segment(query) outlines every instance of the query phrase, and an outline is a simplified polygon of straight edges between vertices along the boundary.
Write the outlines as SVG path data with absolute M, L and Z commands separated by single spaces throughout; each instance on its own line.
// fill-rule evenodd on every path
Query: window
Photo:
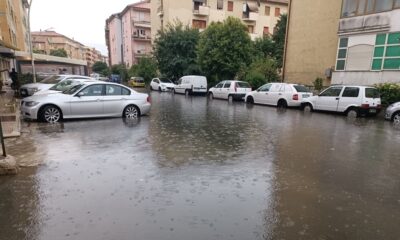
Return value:
M 353 17 L 353 16 L 369 14 L 392 10 L 394 8 L 399 8 L 400 6 L 400 0 L 344 0 L 343 3 L 342 13 L 342 17 Z
M 352 97 L 354 98 L 359 96 L 360 89 L 356 87 L 346 87 L 342 95 L 342 97 Z
M 270 89 L 272 85 L 273 84 L 268 84 L 261 86 L 258 91 L 263 92 L 268 92 Z
M 270 34 L 269 29 L 269 27 L 264 27 L 263 31 L 264 35 L 269 35 Z
M 275 17 L 279 17 L 280 15 L 280 8 L 275 8 Z
M 122 87 L 114 85 L 106 85 L 106 95 L 109 96 L 113 96 L 126 95 L 130 95 L 130 91 Z
M 223 10 L 223 0 L 217 0 L 217 9 L 219 10 Z
M 248 84 L 250 83 L 244 82 L 236 82 L 236 86 L 239 88 L 250 88 L 252 87 Z
M 194 4 L 194 10 L 199 10 L 199 7 L 202 6 L 206 5 L 206 0 L 193 0 Z
M 265 6 L 265 14 L 266 16 L 270 16 L 270 14 L 271 8 L 269 6 Z
M 366 98 L 380 98 L 380 95 L 378 90 L 374 88 L 366 88 L 365 90 L 365 94 Z
M 248 32 L 250 33 L 254 33 L 254 26 L 250 25 L 248 25 Z
M 226 82 L 224 86 L 224 88 L 230 88 L 231 84 L 231 82 Z
M 374 52 L 372 65 L 371 70 L 381 71 L 382 70 L 400 70 L 400 32 L 395 33 L 383 34 L 377 34 L 376 39 Z
M 233 1 L 228 1 L 228 11 L 233 11 L 234 6 Z
M 222 88 L 223 84 L 224 83 L 220 83 L 216 85 L 215 88 Z
M 295 88 L 297 92 L 310 92 L 310 91 L 307 87 L 300 85 L 294 85 L 293 87 Z
M 339 96 L 342 89 L 342 87 L 332 87 L 330 88 L 329 88 L 320 94 L 319 96 L 328 97 L 337 97 Z
M 348 38 L 341 38 L 339 41 L 339 45 L 337 57 L 336 69 L 337 71 L 341 71 L 345 70 L 346 61 L 347 53 L 348 42 Z
M 196 29 L 205 29 L 206 27 L 206 21 L 204 20 L 197 20 L 193 19 L 192 23 L 192 27 Z
M 83 93 L 83 96 L 99 96 L 103 95 L 103 85 L 91 85 L 93 86 L 89 86 L 81 91 L 80 93 Z

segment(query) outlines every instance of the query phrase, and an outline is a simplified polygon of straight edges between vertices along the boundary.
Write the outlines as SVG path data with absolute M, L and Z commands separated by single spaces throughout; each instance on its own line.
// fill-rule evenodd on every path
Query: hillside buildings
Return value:
M 369 85 L 388 82 L 400 82 L 400 0 L 340 0 L 327 2 L 323 0 L 291 0 L 289 8 L 289 16 L 286 46 L 286 54 L 284 66 L 284 80 L 288 82 L 299 82 L 310 85 L 318 77 L 325 78 L 325 85 L 334 84 L 356 84 Z

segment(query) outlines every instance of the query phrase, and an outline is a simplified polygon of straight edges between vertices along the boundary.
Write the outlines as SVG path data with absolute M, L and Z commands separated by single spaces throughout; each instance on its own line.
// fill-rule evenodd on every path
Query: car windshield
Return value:
M 144 79 L 142 78 L 135 78 L 134 81 L 138 83 L 143 83 L 144 81 Z
M 294 85 L 293 87 L 295 88 L 297 92 L 310 92 L 310 91 L 307 87 L 300 85 Z
M 77 84 L 79 85 L 74 85 L 68 89 L 64 91 L 63 90 L 63 94 L 73 95 L 71 94 L 73 94 L 83 86 L 83 84 Z
M 365 94 L 366 98 L 380 98 L 380 95 L 378 90 L 374 88 L 366 88 L 365 90 Z
M 81 82 L 74 80 L 63 80 L 65 81 L 61 81 L 50 88 L 50 90 L 61 91 L 65 91 L 69 89 L 73 86 L 78 84 Z
M 166 78 L 160 78 L 160 81 L 163 83 L 172 83 L 172 81 Z
M 250 83 L 244 82 L 236 82 L 237 87 L 242 88 L 250 88 L 252 87 L 248 84 Z
M 55 84 L 59 82 L 62 77 L 58 75 L 54 75 L 49 77 L 48 77 L 41 81 L 40 83 L 49 84 Z

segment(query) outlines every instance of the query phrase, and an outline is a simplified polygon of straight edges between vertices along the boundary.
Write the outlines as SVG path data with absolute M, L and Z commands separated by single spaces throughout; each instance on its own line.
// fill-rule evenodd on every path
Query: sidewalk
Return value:
M 14 97 L 14 92 L 11 88 L 7 86 L 3 86 L 2 90 L 0 94 L 0 118 L 2 123 L 3 135 L 5 138 L 16 137 L 20 137 L 20 114 L 19 112 L 20 100 Z

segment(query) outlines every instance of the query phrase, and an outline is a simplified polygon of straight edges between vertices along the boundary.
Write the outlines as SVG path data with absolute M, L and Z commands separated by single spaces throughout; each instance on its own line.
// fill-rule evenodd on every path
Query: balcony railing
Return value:
M 194 9 L 193 12 L 194 15 L 203 16 L 209 16 L 210 12 L 210 7 L 208 6 L 199 6 L 199 8 L 198 9 Z
M 146 35 L 134 33 L 132 36 L 133 39 L 138 40 L 147 41 L 151 41 L 151 37 L 150 35 Z
M 246 13 L 243 13 L 242 21 L 243 19 L 243 21 L 254 22 L 258 20 L 259 14 L 260 13 L 254 12 L 250 12 Z
M 135 27 L 151 28 L 151 24 L 150 21 L 135 21 L 134 19 L 133 24 Z

